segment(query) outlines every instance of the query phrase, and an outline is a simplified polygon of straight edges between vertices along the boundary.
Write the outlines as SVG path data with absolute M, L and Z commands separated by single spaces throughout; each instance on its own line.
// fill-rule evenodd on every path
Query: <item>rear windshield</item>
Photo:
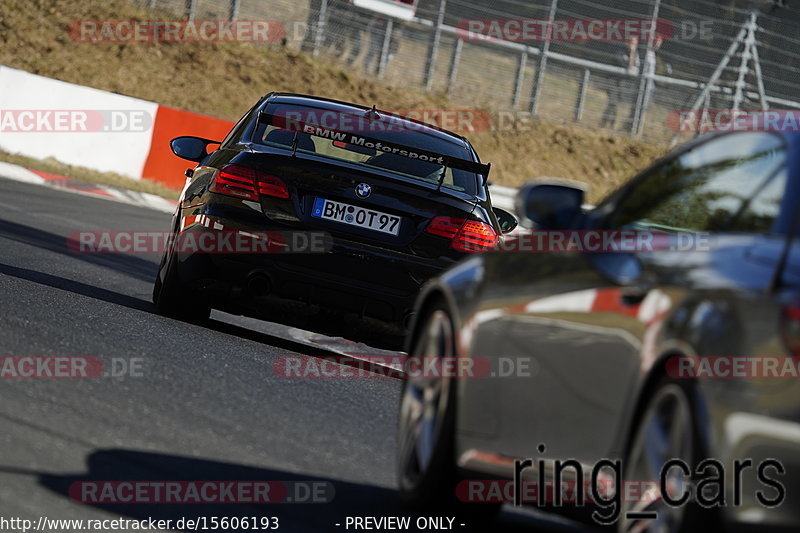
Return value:
M 428 133 L 423 125 L 403 125 L 397 117 L 382 114 L 372 120 L 363 113 L 351 114 L 307 106 L 269 104 L 263 111 L 272 117 L 269 123 L 260 123 L 254 131 L 253 141 L 259 144 L 284 148 L 291 147 L 299 124 L 317 125 L 332 130 L 354 134 L 446 156 L 472 161 L 471 154 L 460 140 L 449 141 Z M 321 156 L 383 170 L 438 185 L 444 171 L 442 187 L 473 195 L 477 193 L 478 175 L 464 170 L 449 168 L 432 161 L 425 161 L 382 151 L 300 131 L 297 135 L 297 152 L 314 153 Z

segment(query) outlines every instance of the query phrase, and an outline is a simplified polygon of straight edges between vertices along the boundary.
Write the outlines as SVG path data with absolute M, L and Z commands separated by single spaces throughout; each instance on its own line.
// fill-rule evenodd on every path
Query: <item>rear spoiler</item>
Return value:
M 341 131 L 305 122 L 300 120 L 270 114 L 260 111 L 258 117 L 258 122 L 268 124 L 291 131 L 306 133 L 325 138 L 335 141 L 374 149 L 380 152 L 389 153 L 413 159 L 425 161 L 482 175 L 485 183 L 492 164 L 485 164 L 441 154 L 429 151 L 354 133 Z

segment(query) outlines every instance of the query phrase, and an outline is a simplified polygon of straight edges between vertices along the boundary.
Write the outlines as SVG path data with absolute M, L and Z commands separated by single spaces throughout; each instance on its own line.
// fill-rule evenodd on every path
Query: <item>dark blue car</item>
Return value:
M 427 284 L 416 304 L 417 317 L 407 346 L 412 358 L 457 356 L 481 359 L 493 372 L 509 361 L 518 368 L 509 375 L 410 376 L 405 383 L 399 423 L 398 467 L 400 492 L 412 504 L 464 503 L 465 485 L 482 479 L 559 484 L 614 480 L 619 499 L 606 492 L 585 492 L 581 502 L 535 501 L 548 509 L 596 522 L 615 523 L 618 531 L 685 532 L 800 530 L 800 208 L 800 135 L 753 131 L 705 136 L 672 151 L 589 211 L 582 211 L 583 190 L 561 182 L 530 183 L 517 197 L 519 212 L 535 230 L 512 245 L 465 260 Z M 625 497 L 622 483 L 648 486 L 645 497 Z M 497 510 L 498 498 L 473 504 L 488 515 Z M 625 233 L 635 236 L 624 246 L 618 246 Z

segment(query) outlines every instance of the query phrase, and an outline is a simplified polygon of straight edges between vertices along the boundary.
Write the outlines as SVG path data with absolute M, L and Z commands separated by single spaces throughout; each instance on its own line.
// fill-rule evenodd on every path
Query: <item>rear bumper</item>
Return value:
M 203 253 L 177 252 L 178 275 L 183 285 L 193 293 L 208 301 L 215 307 L 283 322 L 284 315 L 275 316 L 275 312 L 312 315 L 324 310 L 346 313 L 361 318 L 370 318 L 405 328 L 421 285 L 455 262 L 449 258 L 427 259 L 349 241 L 337 239 L 326 253 Z M 184 231 L 201 233 L 219 231 L 212 228 L 197 225 Z M 271 231 L 268 227 L 250 231 Z

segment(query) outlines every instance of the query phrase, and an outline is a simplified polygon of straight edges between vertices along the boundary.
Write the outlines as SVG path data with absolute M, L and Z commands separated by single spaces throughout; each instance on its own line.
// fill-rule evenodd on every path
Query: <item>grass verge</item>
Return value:
M 51 158 L 47 159 L 38 159 L 16 154 L 11 154 L 0 150 L 0 161 L 17 165 L 30 169 L 61 175 L 71 178 L 90 183 L 106 185 L 129 190 L 154 194 L 170 200 L 177 200 L 180 192 L 157 183 L 145 180 L 134 179 L 110 172 L 102 172 L 78 166 L 68 165 Z

